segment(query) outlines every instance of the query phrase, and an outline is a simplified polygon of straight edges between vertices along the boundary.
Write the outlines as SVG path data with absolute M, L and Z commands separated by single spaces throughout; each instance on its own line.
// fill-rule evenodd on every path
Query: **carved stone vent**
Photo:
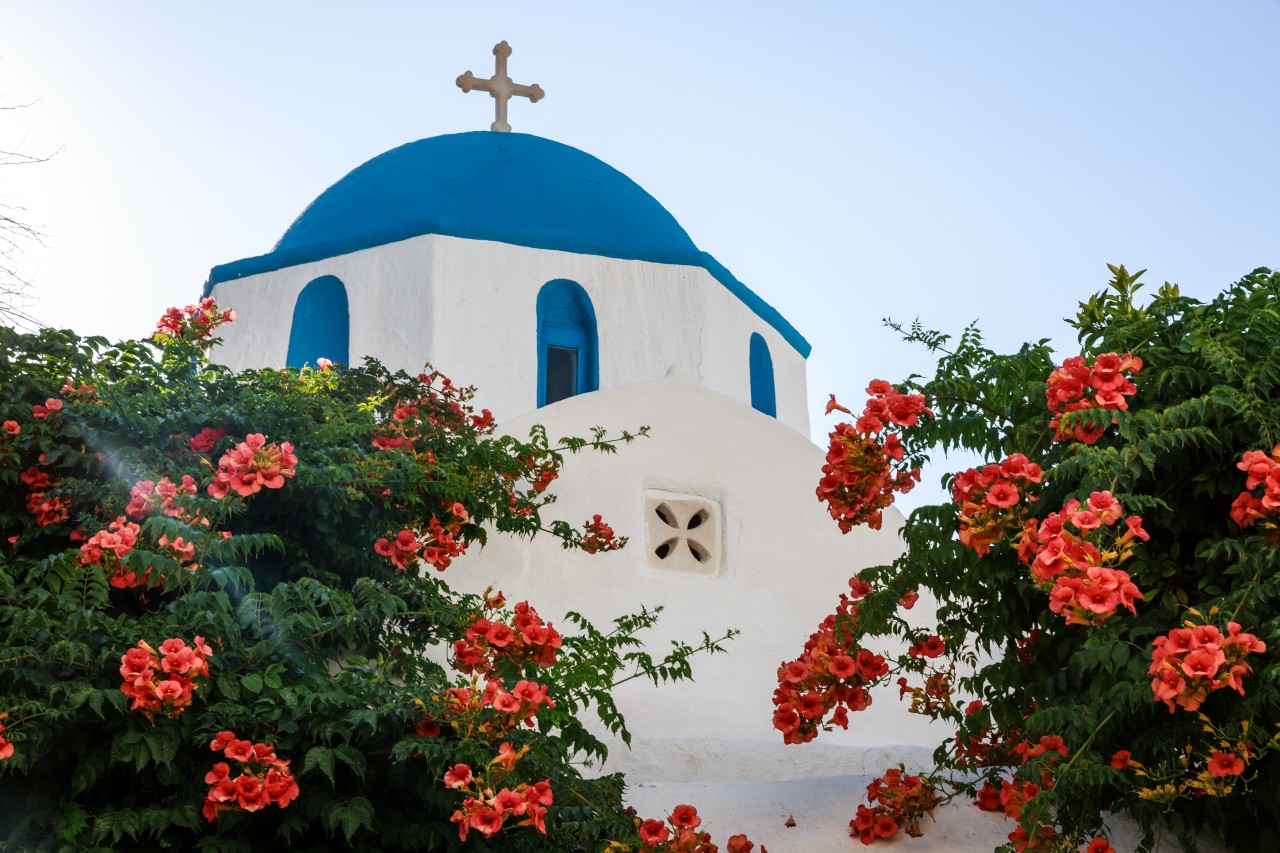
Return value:
M 716 502 L 702 497 L 655 491 L 647 491 L 645 497 L 646 533 L 646 546 L 649 564 L 662 569 L 704 576 L 716 576 L 721 569 L 721 526 L 720 507 Z

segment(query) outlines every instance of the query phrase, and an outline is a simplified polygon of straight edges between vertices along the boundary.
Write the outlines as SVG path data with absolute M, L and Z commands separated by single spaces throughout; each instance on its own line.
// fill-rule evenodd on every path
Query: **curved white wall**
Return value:
M 600 626 L 643 605 L 665 607 L 661 622 L 646 638 L 650 651 L 660 655 L 670 639 L 698 640 L 704 630 L 714 635 L 731 626 L 743 631 L 729 646 L 730 653 L 695 660 L 696 682 L 655 687 L 635 681 L 618 690 L 618 700 L 638 741 L 709 739 L 757 743 L 739 756 L 743 773 L 751 762 L 812 757 L 822 744 L 877 745 L 939 742 L 945 734 L 925 729 L 926 720 L 907 714 L 895 687 L 878 693 L 872 708 L 852 716 L 851 731 L 821 735 L 816 746 L 781 751 L 781 736 L 770 724 L 777 666 L 799 654 L 810 633 L 833 608 L 849 577 L 861 568 L 891 562 L 899 552 L 900 513 L 889 509 L 882 532 L 859 529 L 842 536 L 814 495 L 823 453 L 806 439 L 741 402 L 675 378 L 611 389 L 576 398 L 503 424 L 503 431 L 522 435 L 534 422 L 547 425 L 549 436 L 582 435 L 590 425 L 602 425 L 613 431 L 650 425 L 652 434 L 610 456 L 586 453 L 570 458 L 552 489 L 559 498 L 548 513 L 577 525 L 598 512 L 632 542 L 622 551 L 595 555 L 567 552 L 550 536 L 524 541 L 494 534 L 484 550 L 459 559 L 449 570 L 449 583 L 477 593 L 494 583 L 513 601 L 528 599 L 545 617 L 555 620 L 566 610 L 578 610 Z M 655 567 L 647 557 L 645 491 L 651 489 L 710 498 L 722 506 L 723 568 L 717 576 L 696 576 Z M 618 754 L 621 762 L 652 761 L 657 753 Z M 670 754 L 690 755 L 681 747 Z

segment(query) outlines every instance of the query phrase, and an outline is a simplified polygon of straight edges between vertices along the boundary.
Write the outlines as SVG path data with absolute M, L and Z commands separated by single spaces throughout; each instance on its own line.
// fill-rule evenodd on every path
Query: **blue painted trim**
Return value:
M 752 407 L 765 414 L 777 418 L 776 401 L 775 378 L 771 357 L 767 343 L 759 333 L 753 333 L 750 338 L 749 347 L 749 362 L 751 403 Z
M 546 406 L 547 347 L 552 346 L 571 348 L 578 351 L 578 395 L 599 389 L 598 329 L 593 305 L 588 294 L 578 283 L 563 279 L 548 281 L 539 291 L 536 302 L 537 320 L 537 408 Z
M 739 281 L 731 272 L 708 253 L 700 252 L 701 262 L 696 264 L 706 270 L 758 316 L 772 327 L 804 358 L 809 358 L 812 347 L 802 334 L 775 309 L 744 284 Z
M 308 283 L 299 294 L 294 307 L 286 360 L 286 366 L 300 368 L 308 363 L 314 366 L 321 356 L 337 363 L 349 364 L 350 323 L 348 298 L 344 284 L 336 276 L 321 276 Z

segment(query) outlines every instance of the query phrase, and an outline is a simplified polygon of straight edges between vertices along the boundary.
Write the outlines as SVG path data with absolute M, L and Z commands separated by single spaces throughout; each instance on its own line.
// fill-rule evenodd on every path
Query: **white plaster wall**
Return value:
M 715 320 L 706 324 L 703 342 L 703 384 L 711 389 L 750 403 L 749 341 L 752 333 L 760 333 L 768 346 L 773 366 L 778 419 L 803 435 L 809 435 L 809 423 L 807 393 L 807 361 L 776 330 L 743 304 L 739 299 L 703 269 L 695 269 L 707 282 L 707 314 Z
M 536 297 L 547 281 L 560 278 L 578 282 L 590 296 L 597 317 L 601 389 L 661 378 L 673 367 L 699 384 L 750 403 L 748 349 L 751 332 L 764 334 L 774 359 L 779 419 L 804 435 L 808 430 L 805 360 L 782 337 L 704 269 L 536 249 L 491 242 L 432 236 L 438 244 L 432 277 L 436 303 L 443 307 L 436 318 L 436 366 L 480 388 L 483 397 L 501 403 L 501 410 L 491 406 L 500 419 L 529 412 L 536 408 Z M 497 352 L 475 353 L 477 345 Z
M 351 321 L 350 345 L 353 364 L 370 355 L 390 367 L 415 371 L 428 362 L 460 382 L 478 387 L 485 404 L 501 421 L 536 409 L 536 302 L 538 291 L 548 281 L 562 277 L 579 283 L 590 296 L 597 317 L 601 389 L 660 378 L 673 368 L 698 384 L 750 403 L 748 346 L 753 331 L 765 336 L 773 360 L 779 420 L 803 435 L 809 433 L 804 359 L 766 323 L 701 267 L 647 263 L 433 235 L 424 236 L 219 284 L 212 291 L 220 305 L 237 309 L 238 322 L 224 329 L 224 345 L 213 356 L 234 369 L 284 365 L 294 304 L 302 288 L 317 277 L 334 274 L 347 286 Z
M 535 410 L 537 382 L 537 296 L 542 286 L 553 279 L 568 279 L 581 285 L 590 298 L 597 318 L 601 388 L 660 377 L 674 365 L 697 374 L 705 312 L 705 289 L 692 279 L 690 268 L 515 246 L 501 243 L 435 236 L 427 238 L 438 244 L 432 286 L 441 309 L 435 317 L 433 351 L 436 366 L 463 382 L 475 385 L 500 420 Z
M 937 745 L 946 735 L 906 712 L 895 687 L 878 693 L 870 710 L 852 715 L 851 731 L 822 735 L 815 744 L 780 753 L 781 736 L 770 724 L 777 666 L 799 654 L 807 637 L 833 608 L 849 577 L 861 568 L 890 562 L 899 552 L 900 513 L 887 511 L 883 530 L 841 534 L 814 495 L 823 453 L 804 437 L 739 401 L 674 377 L 661 381 L 625 386 L 570 400 L 503 424 L 504 431 L 522 435 L 535 421 L 546 424 L 550 437 L 580 434 L 596 423 L 615 431 L 649 425 L 652 433 L 614 455 L 588 454 L 571 457 L 553 488 L 559 499 L 548 512 L 577 525 L 598 512 L 632 542 L 623 551 L 594 555 L 564 551 L 556 540 L 543 536 L 528 542 L 494 534 L 483 551 L 467 555 L 449 568 L 449 583 L 476 593 L 495 583 L 512 602 L 527 599 L 547 618 L 555 620 L 566 610 L 577 610 L 601 625 L 642 605 L 665 607 L 661 623 L 646 638 L 650 651 L 661 656 L 671 639 L 698 641 L 704 630 L 717 637 L 728 626 L 742 629 L 727 654 L 695 659 L 696 682 L 654 686 L 637 681 L 619 688 L 617 695 L 637 742 L 651 745 L 630 754 L 616 750 L 619 762 L 650 762 L 663 753 L 695 756 L 682 747 L 662 752 L 655 744 L 708 738 L 738 742 L 739 767 L 766 779 L 779 755 L 799 757 L 834 743 L 877 747 L 896 744 Z M 723 510 L 724 569 L 716 578 L 681 575 L 646 564 L 643 492 L 648 487 L 719 500 Z M 695 772 L 691 765 L 674 776 Z M 655 778 L 652 766 L 642 775 Z
M 237 321 L 220 329 L 224 344 L 213 352 L 214 359 L 236 370 L 263 367 L 282 367 L 286 360 L 293 312 L 298 295 L 307 284 L 321 276 L 334 275 L 346 286 L 350 319 L 350 358 L 358 365 L 367 355 L 378 359 L 391 368 L 420 369 L 430 355 L 433 298 L 427 282 L 436 246 L 428 239 L 416 238 L 217 284 L 211 292 L 221 307 L 236 309 Z

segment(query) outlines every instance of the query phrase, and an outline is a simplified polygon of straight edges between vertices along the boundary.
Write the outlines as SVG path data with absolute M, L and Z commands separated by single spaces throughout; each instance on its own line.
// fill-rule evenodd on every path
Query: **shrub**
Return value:
M 915 510 L 902 530 L 907 550 L 894 564 L 862 572 L 801 657 L 781 670 L 775 721 L 789 741 L 808 740 L 867 703 L 868 668 L 846 664 L 872 653 L 876 634 L 906 638 L 911 651 L 875 668 L 874 681 L 896 680 L 913 711 L 946 721 L 954 732 L 934 754 L 938 766 L 920 785 L 947 795 L 923 797 L 929 808 L 963 790 L 983 808 L 1020 818 L 1009 844 L 1015 850 L 1105 850 L 1104 814 L 1122 808 L 1142 823 L 1149 844 L 1172 813 L 1180 817 L 1183 839 L 1202 831 L 1243 850 L 1280 849 L 1280 755 L 1275 748 L 1280 712 L 1280 560 L 1276 549 L 1280 503 L 1280 275 L 1261 268 L 1204 304 L 1165 284 L 1147 305 L 1137 304 L 1138 276 L 1114 266 L 1109 290 L 1084 301 L 1074 322 L 1083 353 L 1056 365 L 1046 341 L 1028 343 L 1009 356 L 991 351 L 973 326 L 956 339 L 915 326 L 895 329 L 939 355 L 936 375 L 869 387 L 870 400 L 857 424 L 837 427 L 818 494 L 843 526 L 865 506 L 877 512 L 936 448 L 971 451 L 987 463 L 945 478 L 954 501 Z M 904 816 L 881 794 L 894 786 L 881 779 L 852 827 L 866 842 L 893 834 Z M 850 435 L 874 452 L 859 462 L 858 481 L 883 484 L 852 500 L 830 481 L 847 456 Z M 938 600 L 936 628 L 914 628 L 899 611 L 925 589 Z M 900 412 L 921 417 L 882 416 L 886 399 L 918 398 Z
M 594 554 L 624 545 L 599 515 L 579 526 L 546 518 L 548 491 L 569 452 L 612 449 L 633 435 L 552 441 L 538 428 L 526 439 L 497 435 L 489 411 L 476 411 L 472 393 L 435 372 L 393 374 L 379 365 L 229 372 L 206 358 L 216 328 L 233 317 L 208 301 L 166 314 L 152 340 L 117 344 L 52 330 L 30 337 L 0 328 L 0 480 L 7 486 L 0 497 L 0 828 L 17 849 L 110 849 L 121 845 L 223 851 L 262 849 L 599 850 L 610 841 L 638 841 L 638 822 L 622 805 L 621 777 L 584 778 L 581 765 L 604 756 L 607 748 L 580 720 L 587 707 L 625 741 L 627 729 L 608 692 L 621 670 L 655 680 L 687 677 L 690 654 L 720 648 L 710 637 L 654 661 L 635 638 L 658 617 L 646 609 L 600 631 L 579 618 L 566 632 L 539 617 L 535 604 L 454 593 L 439 573 L 488 535 L 551 535 Z

